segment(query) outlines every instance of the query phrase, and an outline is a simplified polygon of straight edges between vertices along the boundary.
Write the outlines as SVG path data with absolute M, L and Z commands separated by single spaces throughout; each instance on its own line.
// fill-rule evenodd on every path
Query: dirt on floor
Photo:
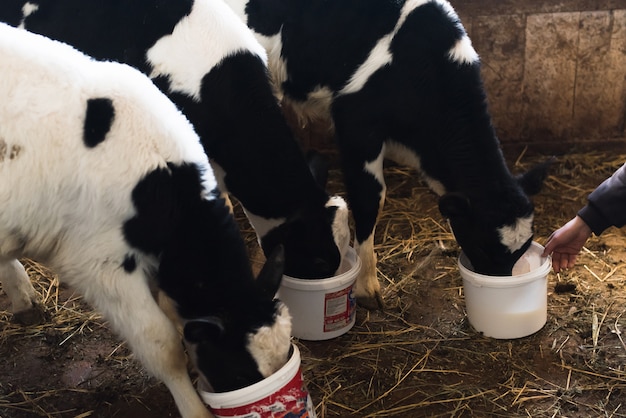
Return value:
M 299 341 L 304 375 L 319 417 L 626 417 L 626 232 L 614 227 L 588 241 L 575 268 L 563 273 L 548 275 L 548 322 L 538 333 L 511 341 L 488 338 L 475 331 L 467 320 L 461 279 L 456 265 L 460 250 L 437 208 L 437 199 L 411 170 L 389 165 L 386 170 L 389 197 L 377 229 L 378 267 L 386 308 L 375 312 L 358 307 L 355 326 L 347 333 L 330 341 Z M 50 318 L 41 326 L 24 327 L 12 323 L 6 296 L 0 291 L 0 418 L 49 417 L 101 417 L 138 418 L 179 416 L 166 388 L 146 374 L 123 343 L 110 333 L 105 322 L 81 302 L 80 297 L 57 283 L 53 274 L 33 263 L 28 270 L 45 303 Z M 560 155 L 542 192 L 534 198 L 536 209 L 536 240 L 542 244 L 552 231 L 571 218 L 584 203 L 588 193 L 626 160 L 626 156 L 609 153 Z M 543 158 L 518 155 L 509 159 L 512 172 L 520 172 Z M 252 255 L 257 252 L 255 237 L 243 217 L 239 216 Z M 334 170 L 330 187 L 342 193 L 340 175 Z

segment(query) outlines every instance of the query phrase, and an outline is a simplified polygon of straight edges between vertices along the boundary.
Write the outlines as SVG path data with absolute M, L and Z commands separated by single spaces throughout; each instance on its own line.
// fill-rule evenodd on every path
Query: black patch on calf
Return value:
M 88 55 L 100 60 L 110 60 L 124 62 L 148 73 L 150 69 L 146 62 L 145 53 L 158 39 L 171 33 L 176 24 L 191 11 L 193 0 L 105 0 L 62 0 L 52 1 L 48 0 L 37 2 L 39 9 L 24 20 L 26 29 L 69 44 Z M 7 13 L 15 6 L 6 6 L 6 0 L 1 0 L 0 5 L 0 19 L 5 20 Z
M 158 285 L 175 301 L 181 316 L 186 319 L 219 315 L 226 330 L 217 349 L 205 346 L 195 349 L 201 369 L 215 387 L 231 387 L 234 372 L 258 381 L 259 375 L 227 368 L 233 363 L 250 367 L 250 355 L 245 349 L 249 333 L 274 322 L 277 304 L 256 288 L 246 248 L 237 225 L 223 199 L 201 200 L 202 187 L 199 169 L 190 164 L 170 165 L 147 174 L 138 183 L 131 196 L 137 214 L 123 224 L 123 234 L 129 244 L 145 253 L 159 257 Z M 200 100 L 169 92 L 166 78 L 155 80 L 157 85 L 181 108 L 201 137 L 205 149 L 227 172 L 226 181 L 231 191 L 244 205 L 262 216 L 286 217 L 306 199 L 327 201 L 326 193 L 317 186 L 276 102 L 264 63 L 259 57 L 248 53 L 238 53 L 226 58 L 204 78 Z M 27 30 L 64 42 L 97 59 L 124 62 L 150 75 L 151 69 L 146 62 L 146 51 L 162 37 L 171 33 L 176 24 L 192 11 L 193 0 L 47 0 L 24 21 Z M 223 365 L 223 371 L 208 375 L 205 370 L 207 362 Z M 7 0 L 0 0 L 0 19 L 7 19 Z
M 306 161 L 283 116 L 272 90 L 266 66 L 260 57 L 250 53 L 242 52 L 227 56 L 203 78 L 200 100 L 196 100 L 183 94 L 169 92 L 169 83 L 166 77 L 154 79 L 156 85 L 175 102 L 191 122 L 201 138 L 205 150 L 226 172 L 226 183 L 231 193 L 250 211 L 267 218 L 290 217 L 301 205 L 313 204 L 323 206 L 329 196 L 316 184 L 308 169 Z M 25 29 L 67 43 L 97 59 L 124 62 L 150 75 L 152 69 L 146 62 L 146 51 L 162 37 L 171 33 L 177 23 L 191 12 L 194 0 L 63 0 L 49 1 L 42 2 L 37 11 L 25 20 Z M 5 9 L 5 2 L 0 0 L 0 17 Z M 364 32 L 369 33 L 375 29 L 369 26 Z M 152 243 L 146 242 L 147 247 L 153 247 Z
M 379 39 L 386 34 L 392 31 L 400 14 L 403 1 L 365 1 L 361 0 L 329 1 L 283 1 L 289 4 L 288 16 L 282 23 L 281 35 L 282 47 L 281 55 L 286 58 L 288 77 L 282 87 L 286 93 L 293 98 L 305 101 L 308 93 L 318 86 L 325 86 L 334 91 L 340 90 L 358 67 L 366 58 Z M 251 15 L 248 20 L 255 23 L 259 17 Z M 246 11 L 255 12 L 250 6 Z
M 23 14 L 22 7 L 28 2 L 24 0 L 3 0 L 0 2 L 0 6 L 2 21 L 12 26 L 18 26 L 23 18 Z
M 395 62 L 397 53 L 404 57 L 416 59 L 435 64 L 443 58 L 447 59 L 447 54 L 457 41 L 461 39 L 465 32 L 458 20 L 452 20 L 443 6 L 435 2 L 430 2 L 416 8 L 410 13 L 394 38 L 391 48 Z
M 279 32 L 283 24 L 288 9 L 292 2 L 281 0 L 250 0 L 246 5 L 245 12 L 248 18 L 247 25 L 258 33 L 267 36 L 275 35 Z
M 162 252 L 166 243 L 170 239 L 173 219 L 174 192 L 170 173 L 166 168 L 160 168 L 149 173 L 133 188 L 132 198 L 137 214 L 125 223 L 123 229 L 125 239 L 132 246 L 146 253 L 157 256 Z
M 269 231 L 262 239 L 261 243 L 266 255 L 280 244 L 285 245 L 285 274 L 293 277 L 305 279 L 317 279 L 331 277 L 339 267 L 341 260 L 341 256 L 337 247 L 334 243 L 331 227 L 323 228 L 319 225 L 331 225 L 336 212 L 337 207 L 330 207 L 320 212 L 310 210 L 302 211 L 295 216 L 290 218 L 284 223 Z M 324 243 L 332 243 L 332 245 L 324 245 Z
M 87 105 L 84 126 L 83 140 L 86 146 L 90 148 L 94 148 L 106 138 L 106 136 L 110 129 L 114 119 L 115 114 L 115 110 L 111 99 L 107 98 L 94 98 L 87 101 Z
M 461 192 L 467 201 L 443 198 L 442 211 L 450 216 L 455 236 L 472 262 L 481 272 L 501 274 L 510 270 L 530 241 L 512 253 L 500 241 L 498 229 L 532 213 L 532 205 L 512 177 L 502 156 L 489 114 L 478 61 L 467 62 L 450 59 L 449 52 L 466 33 L 457 17 L 437 2 L 431 1 L 412 9 L 390 43 L 391 62 L 374 72 L 357 92 L 335 96 L 331 108 L 349 202 L 355 222 L 357 241 L 361 242 L 372 233 L 378 214 L 381 185 L 371 174 L 363 170 L 364 164 L 378 157 L 386 140 L 405 146 L 420 158 L 420 167 L 428 176 L 441 182 L 447 192 Z M 279 27 L 272 19 L 285 14 L 281 31 L 281 54 L 286 63 L 287 77 L 281 88 L 292 99 L 305 101 L 309 92 L 322 85 L 337 93 L 365 60 L 378 40 L 395 27 L 405 0 L 351 0 L 333 1 L 315 0 L 288 2 L 287 12 L 273 5 L 274 0 L 251 0 L 246 10 L 251 26 L 261 32 Z M 529 177 L 520 182 L 527 187 Z
M 126 255 L 122 264 L 122 266 L 127 273 L 131 273 L 136 269 L 137 265 L 136 259 L 134 255 L 132 254 L 126 254 Z
M 211 316 L 192 320 L 186 323 L 184 329 L 185 340 L 195 345 L 199 368 L 207 376 L 215 391 L 220 392 L 235 390 L 260 381 L 263 377 L 260 373 L 255 361 L 247 349 L 247 339 L 245 328 L 238 326 L 233 326 L 232 316 Z M 266 262 L 254 283 L 256 301 L 250 300 L 255 306 L 244 305 L 248 302 L 246 298 L 240 299 L 236 294 L 237 303 L 243 304 L 238 311 L 244 311 L 251 308 L 254 312 L 259 306 L 265 305 L 274 298 L 282 279 L 284 259 L 283 249 L 280 245 L 268 258 Z M 255 316 L 246 319 L 251 324 L 258 325 L 257 312 Z M 277 302 L 271 302 L 275 310 L 278 306 Z M 242 286 L 240 294 L 247 295 Z M 253 327 L 251 331 L 257 330 Z
M 137 214 L 123 224 L 124 237 L 129 244 L 145 253 L 151 254 L 160 258 L 158 277 L 160 287 L 178 303 L 181 316 L 185 318 L 205 317 L 211 315 L 216 307 L 221 307 L 220 311 L 231 311 L 231 304 L 240 304 L 224 298 L 224 293 L 229 293 L 236 299 L 243 282 L 254 281 L 246 248 L 238 228 L 223 199 L 219 198 L 208 200 L 202 198 L 203 189 L 201 181 L 201 173 L 195 165 L 185 164 L 181 165 L 169 164 L 167 168 L 157 169 L 147 174 L 137 185 L 131 195 Z
M 242 204 L 246 209 L 259 216 L 270 218 L 289 217 L 309 201 L 320 201 L 321 208 L 328 199 L 328 194 L 316 182 L 311 173 L 305 157 L 287 124 L 273 94 L 265 66 L 259 56 L 243 52 L 226 57 L 203 78 L 199 102 L 184 94 L 169 92 L 169 83 L 167 77 L 160 77 L 153 80 L 162 91 L 168 92 L 168 96 L 189 119 L 200 136 L 207 154 L 223 168 L 226 174 L 225 181 L 227 188 Z
M 223 332 L 215 333 L 215 327 L 210 327 L 203 334 L 203 324 L 194 321 L 187 333 L 195 347 L 199 369 L 210 381 L 212 387 L 227 390 L 240 388 L 262 380 L 256 364 L 247 350 L 248 336 L 262 326 L 274 324 L 277 302 L 266 296 L 253 277 L 245 244 L 240 234 L 239 228 L 223 199 L 217 197 L 217 189 L 211 192 L 216 198 L 208 200 L 204 199 L 201 172 L 195 165 L 186 164 L 178 165 L 169 163 L 167 168 L 157 169 L 147 174 L 137 185 L 131 195 L 137 213 L 123 225 L 124 237 L 131 246 L 158 257 L 160 261 L 157 274 L 159 288 L 175 301 L 179 315 L 184 319 L 216 317 L 223 326 Z

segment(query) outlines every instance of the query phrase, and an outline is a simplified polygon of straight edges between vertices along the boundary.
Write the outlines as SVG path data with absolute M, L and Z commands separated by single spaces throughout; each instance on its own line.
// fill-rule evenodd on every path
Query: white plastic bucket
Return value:
M 513 339 L 528 336 L 540 330 L 545 324 L 547 320 L 547 276 L 551 267 L 551 257 L 541 257 L 544 247 L 534 241 L 527 251 L 514 266 L 512 276 L 491 276 L 479 274 L 472 271 L 472 266 L 463 252 L 459 258 L 458 265 L 463 281 L 466 308 L 469 322 L 478 331 L 489 337 L 500 339 Z
M 291 416 L 306 418 L 316 418 L 315 410 L 310 396 L 304 382 L 300 366 L 301 360 L 300 353 L 296 345 L 292 343 L 292 355 L 286 364 L 275 373 L 261 381 L 247 387 L 230 392 L 214 393 L 199 390 L 202 398 L 216 418 L 265 418 Z
M 322 279 L 299 279 L 284 275 L 277 296 L 288 306 L 292 319 L 292 335 L 303 340 L 325 340 L 337 337 L 349 331 L 355 323 L 356 301 L 353 292 L 353 287 L 361 267 L 361 262 L 354 249 L 350 247 L 347 252 L 344 262 L 340 270 L 348 270 L 333 277 Z

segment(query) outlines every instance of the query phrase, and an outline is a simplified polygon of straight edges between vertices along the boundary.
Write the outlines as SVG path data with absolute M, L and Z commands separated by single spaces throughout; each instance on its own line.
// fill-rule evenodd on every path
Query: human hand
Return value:
M 570 268 L 574 266 L 578 255 L 588 238 L 591 236 L 592 232 L 588 225 L 578 215 L 560 228 L 552 233 L 546 242 L 543 257 L 552 254 L 552 264 L 554 272 L 558 273 L 562 269 Z

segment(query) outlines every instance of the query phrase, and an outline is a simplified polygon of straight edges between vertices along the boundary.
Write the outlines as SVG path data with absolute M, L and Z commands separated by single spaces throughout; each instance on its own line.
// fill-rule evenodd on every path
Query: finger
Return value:
M 576 263 L 577 255 L 573 254 L 570 254 L 568 258 L 568 262 L 567 266 L 568 268 L 572 268 L 574 267 Z
M 559 253 L 553 253 L 552 258 L 552 263 L 554 272 L 557 273 L 560 271 L 562 266 L 561 261 L 561 254 Z
M 554 250 L 554 246 L 555 248 L 557 244 L 556 241 L 552 238 L 554 238 L 554 234 L 553 232 L 547 240 L 544 246 L 544 251 L 542 255 L 544 257 L 550 255 Z

